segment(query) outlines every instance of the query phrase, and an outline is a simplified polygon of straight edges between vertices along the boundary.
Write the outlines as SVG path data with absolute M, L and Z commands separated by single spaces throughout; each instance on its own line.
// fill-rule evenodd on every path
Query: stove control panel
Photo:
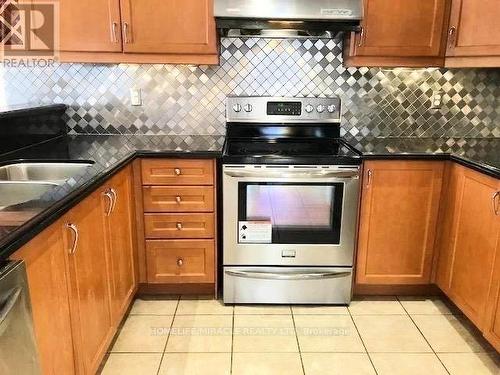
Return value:
M 341 103 L 340 98 L 336 97 L 320 98 L 301 98 L 279 97 L 261 97 L 239 96 L 228 96 L 226 103 L 226 118 L 228 122 L 252 122 L 281 123 L 321 123 L 328 122 L 339 123 L 341 118 Z

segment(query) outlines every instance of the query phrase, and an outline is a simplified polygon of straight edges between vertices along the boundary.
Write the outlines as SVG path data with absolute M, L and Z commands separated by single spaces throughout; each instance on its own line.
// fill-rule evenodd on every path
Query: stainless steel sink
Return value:
M 42 163 L 38 162 L 24 162 L 5 165 L 0 168 L 0 181 L 40 181 L 61 184 L 72 177 L 80 173 L 84 170 L 90 167 L 93 163 L 85 162 L 46 162 Z
M 57 183 L 42 181 L 0 181 L 0 209 L 9 206 L 22 203 L 39 198 L 46 192 L 58 185 Z

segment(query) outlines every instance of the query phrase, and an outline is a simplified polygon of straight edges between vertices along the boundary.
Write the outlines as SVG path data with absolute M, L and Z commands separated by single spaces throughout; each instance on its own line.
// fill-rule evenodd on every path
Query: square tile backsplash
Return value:
M 150 135 L 195 134 L 225 134 L 225 96 L 230 95 L 308 96 L 339 95 L 343 101 L 342 132 L 355 136 L 476 137 L 500 137 L 500 69 L 418 69 L 346 68 L 342 66 L 342 40 L 292 40 L 223 38 L 222 42 L 220 66 L 142 65 L 57 64 L 51 67 L 15 68 L 0 68 L 0 106 L 24 103 L 64 103 L 68 105 L 67 120 L 72 133 L 103 134 L 146 134 Z M 130 105 L 130 88 L 141 88 L 144 105 L 136 107 Z M 432 94 L 439 90 L 443 95 L 443 106 L 437 110 L 430 110 Z

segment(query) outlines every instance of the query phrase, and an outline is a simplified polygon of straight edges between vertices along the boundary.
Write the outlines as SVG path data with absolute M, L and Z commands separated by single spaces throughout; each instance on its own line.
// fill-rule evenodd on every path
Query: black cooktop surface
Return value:
M 345 143 L 342 139 L 324 138 L 307 139 L 287 138 L 279 139 L 232 139 L 227 140 L 224 152 L 224 161 L 238 163 L 283 164 L 361 164 L 360 154 Z

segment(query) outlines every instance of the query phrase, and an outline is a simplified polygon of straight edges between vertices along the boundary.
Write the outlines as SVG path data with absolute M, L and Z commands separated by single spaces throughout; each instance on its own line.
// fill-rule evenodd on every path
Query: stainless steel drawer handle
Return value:
M 182 173 L 181 169 L 177 168 L 176 169 L 175 167 L 174 172 L 176 176 L 180 176 Z
M 500 191 L 498 191 L 493 194 L 492 199 L 493 211 L 496 216 L 500 215 Z
M 181 222 L 177 222 L 179 223 L 176 223 L 176 226 L 177 230 L 182 230 L 183 227 Z
M 117 43 L 119 42 L 117 34 L 117 30 L 118 24 L 117 22 L 112 22 L 112 41 L 113 43 Z
M 130 41 L 128 36 L 128 32 L 129 26 L 127 22 L 124 22 L 123 25 L 123 33 L 124 43 L 128 44 Z
M 349 276 L 352 272 L 327 272 L 295 273 L 290 272 L 286 273 L 260 272 L 258 271 L 248 271 L 228 270 L 224 272 L 228 275 L 237 277 L 259 279 L 282 280 L 311 280 L 320 279 L 337 278 Z
M 176 264 L 177 262 L 177 266 L 179 267 L 182 267 L 184 263 L 184 260 L 182 258 L 178 258 Z
M 78 229 L 76 225 L 71 223 L 69 223 L 65 226 L 73 233 L 73 243 L 69 250 L 69 254 L 72 255 L 76 253 L 79 237 Z
M 118 195 L 115 189 L 114 188 L 110 188 L 109 191 L 111 194 L 113 198 L 113 202 L 111 212 L 114 212 L 114 208 L 115 209 L 118 197 Z
M 176 196 L 175 199 L 177 204 L 180 204 L 182 199 L 181 198 L 180 196 Z
M 0 312 L 0 328 L 6 324 L 7 324 L 9 320 L 8 319 L 11 312 L 15 306 L 20 297 L 22 293 L 22 289 L 20 288 L 15 288 L 10 294 L 10 295 L 4 305 L 4 306 Z
M 367 182 L 366 187 L 370 187 L 372 182 L 373 175 L 373 171 L 369 169 L 367 172 Z

